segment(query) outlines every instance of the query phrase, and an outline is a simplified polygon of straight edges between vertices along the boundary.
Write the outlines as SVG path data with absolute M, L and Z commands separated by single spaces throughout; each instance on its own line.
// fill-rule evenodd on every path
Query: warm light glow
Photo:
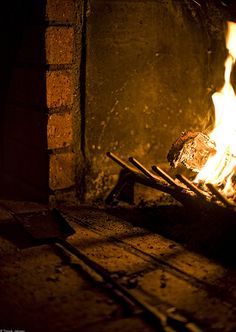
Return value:
M 195 182 L 202 181 L 206 183 L 211 183 L 217 185 L 221 185 L 222 192 L 228 196 L 232 195 L 234 191 L 232 187 L 231 180 L 236 168 L 236 96 L 230 81 L 231 72 L 236 59 L 236 23 L 228 22 L 228 30 L 226 40 L 226 46 L 228 50 L 228 56 L 225 62 L 225 73 L 224 78 L 225 80 L 224 85 L 220 92 L 214 93 L 212 97 L 215 109 L 215 123 L 213 131 L 209 135 L 211 139 L 215 141 L 216 145 L 216 154 L 209 158 L 209 159 L 197 176 Z

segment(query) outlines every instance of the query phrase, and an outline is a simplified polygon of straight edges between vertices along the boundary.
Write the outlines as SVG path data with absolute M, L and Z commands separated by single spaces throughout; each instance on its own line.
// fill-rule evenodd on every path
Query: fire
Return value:
M 234 175 L 236 168 L 236 96 L 230 81 L 231 73 L 236 60 L 236 23 L 228 22 L 228 29 L 226 39 L 226 46 L 228 50 L 228 55 L 225 63 L 224 86 L 220 91 L 213 94 L 212 98 L 215 110 L 215 121 L 214 128 L 208 136 L 216 143 L 216 153 L 210 157 L 195 179 L 195 182 L 211 183 L 218 186 L 224 195 L 231 196 L 234 192 L 232 182 L 232 176 Z

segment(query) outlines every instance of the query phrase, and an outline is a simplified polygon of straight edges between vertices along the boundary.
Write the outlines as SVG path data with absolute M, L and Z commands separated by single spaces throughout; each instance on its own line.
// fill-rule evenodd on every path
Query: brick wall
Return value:
M 0 111 L 0 197 L 41 201 L 52 201 L 75 200 L 80 194 L 80 172 L 83 161 L 81 150 L 80 74 L 81 62 L 81 48 L 83 0 L 44 0 L 36 1 L 26 0 L 22 1 L 15 0 L 3 3 L 0 15 L 0 38 L 1 42 L 0 63 Z
M 82 22 L 83 2 L 72 0 L 63 1 L 61 0 L 48 0 L 46 10 L 47 27 L 45 34 L 46 61 L 48 68 L 46 75 L 46 95 L 47 105 L 49 112 L 47 130 L 47 135 L 49 154 L 49 186 L 51 190 L 51 194 L 50 198 L 51 202 L 57 200 L 61 201 L 75 200 L 77 193 L 77 167 L 78 159 L 81 158 L 79 149 L 80 125 L 80 105 L 79 92 L 81 33 Z

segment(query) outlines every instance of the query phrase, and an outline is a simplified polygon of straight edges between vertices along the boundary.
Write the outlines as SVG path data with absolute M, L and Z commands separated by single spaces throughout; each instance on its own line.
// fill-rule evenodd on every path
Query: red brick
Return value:
M 53 114 L 49 116 L 48 121 L 47 138 L 48 136 L 48 148 L 51 149 L 69 146 L 72 142 L 72 115 L 69 113 L 66 113 L 62 114 Z
M 75 168 L 74 153 L 62 153 L 60 154 L 51 155 L 50 158 L 50 164 L 49 181 L 49 185 L 52 190 L 55 190 L 67 188 L 74 185 L 75 181 Z
M 46 60 L 48 64 L 71 64 L 73 60 L 73 46 L 74 30 L 73 28 L 61 27 L 48 27 L 46 33 Z
M 49 21 L 64 22 L 74 22 L 76 16 L 75 13 L 75 4 L 74 0 L 47 0 L 46 13 L 47 18 Z
M 73 87 L 72 76 L 71 72 L 67 71 L 51 71 L 47 72 L 46 80 L 47 94 L 47 106 L 50 108 L 54 108 L 64 106 L 71 106 L 73 102 Z

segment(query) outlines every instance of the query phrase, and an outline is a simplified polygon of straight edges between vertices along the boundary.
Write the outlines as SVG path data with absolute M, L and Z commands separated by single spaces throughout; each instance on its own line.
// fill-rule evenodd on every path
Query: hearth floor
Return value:
M 198 331 L 192 323 L 201 327 L 203 331 L 236 331 L 236 274 L 234 268 L 226 266 L 187 249 L 185 246 L 146 228 L 142 223 L 133 224 L 124 216 L 118 215 L 111 210 L 93 208 L 84 206 L 79 208 L 61 207 L 60 210 L 76 232 L 67 239 L 84 254 L 102 267 L 134 296 L 152 307 L 165 314 L 172 312 L 176 309 L 190 324 L 191 331 Z M 131 312 L 114 291 L 103 282 L 100 277 L 83 263 L 60 247 L 55 245 L 42 245 L 32 246 L 19 232 L 15 234 L 15 220 L 9 209 L 19 216 L 25 213 L 36 213 L 47 209 L 37 204 L 0 201 L 0 288 L 1 300 L 0 329 L 32 331 L 97 331 L 135 331 L 163 331 L 156 322 L 144 314 Z

